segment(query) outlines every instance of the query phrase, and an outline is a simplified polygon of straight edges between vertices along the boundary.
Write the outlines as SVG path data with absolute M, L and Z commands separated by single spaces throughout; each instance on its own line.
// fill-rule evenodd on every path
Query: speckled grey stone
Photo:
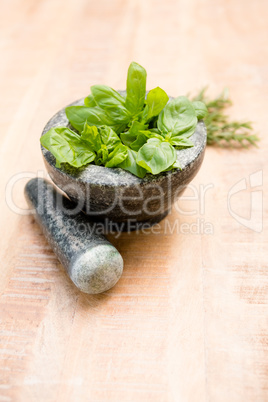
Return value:
M 41 227 L 46 238 L 74 284 L 82 291 L 89 294 L 94 294 L 103 292 L 109 289 L 115 285 L 121 276 L 123 269 L 123 260 L 120 254 L 115 247 L 111 245 L 105 237 L 100 234 L 96 233 L 96 228 L 81 211 L 79 214 L 74 208 L 76 206 L 55 189 L 53 185 L 41 178 L 36 178 L 31 180 L 26 184 L 25 191 L 25 196 L 31 209 L 33 209 L 37 221 Z
M 76 169 L 71 167 L 67 164 L 62 164 L 61 168 L 56 168 L 54 156 L 46 149 L 42 148 L 45 165 L 51 178 L 57 186 L 63 190 L 72 201 L 80 204 L 81 208 L 93 219 L 102 220 L 107 218 L 114 222 L 147 222 L 154 223 L 166 216 L 176 198 L 183 192 L 187 184 L 194 178 L 202 163 L 206 145 L 206 129 L 204 123 L 200 121 L 191 139 L 194 143 L 194 147 L 177 151 L 178 160 L 182 168 L 154 175 L 148 174 L 142 179 L 120 168 L 108 168 L 91 164 L 84 168 Z M 64 108 L 49 120 L 44 129 L 42 135 L 46 133 L 52 127 L 69 126 Z M 73 102 L 72 105 L 83 105 L 83 99 Z

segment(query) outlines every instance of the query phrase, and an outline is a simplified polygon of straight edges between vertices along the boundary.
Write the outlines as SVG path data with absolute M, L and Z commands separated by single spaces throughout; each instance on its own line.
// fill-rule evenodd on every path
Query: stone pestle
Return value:
M 34 178 L 27 183 L 25 187 L 25 196 L 30 208 L 33 210 L 36 220 L 40 226 L 47 240 L 72 281 L 81 291 L 90 294 L 96 294 L 106 291 L 114 286 L 121 276 L 123 269 L 123 260 L 120 254 L 117 250 L 104 236 L 97 234 L 93 223 L 85 216 L 83 212 L 74 210 L 78 208 L 64 196 L 48 181 L 40 178 Z

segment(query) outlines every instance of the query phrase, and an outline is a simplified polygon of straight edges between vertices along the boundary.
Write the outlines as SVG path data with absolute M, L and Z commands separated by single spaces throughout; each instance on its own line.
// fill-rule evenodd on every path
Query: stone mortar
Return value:
M 177 155 L 181 168 L 155 175 L 148 174 L 142 179 L 120 168 L 108 168 L 91 164 L 83 168 L 74 168 L 67 164 L 62 164 L 60 169 L 55 166 L 56 161 L 53 155 L 45 148 L 41 147 L 46 168 L 52 180 L 70 199 L 81 207 L 85 213 L 95 220 L 100 221 L 106 220 L 116 224 L 122 222 L 126 224 L 126 231 L 129 223 L 139 226 L 145 223 L 152 224 L 158 222 L 167 215 L 173 203 L 184 190 L 187 185 L 196 175 L 203 161 L 206 144 L 206 129 L 203 121 L 199 121 L 195 132 L 191 138 L 194 144 L 193 148 L 178 150 Z M 60 126 L 71 127 L 65 114 L 65 108 L 63 108 L 50 119 L 43 130 L 42 136 L 51 128 Z M 83 105 L 83 98 L 70 105 Z

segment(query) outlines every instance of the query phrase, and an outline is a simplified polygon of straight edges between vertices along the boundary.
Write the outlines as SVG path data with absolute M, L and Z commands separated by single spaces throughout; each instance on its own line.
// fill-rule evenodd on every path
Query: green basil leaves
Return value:
M 137 161 L 137 152 L 129 148 L 127 148 L 128 154 L 127 158 L 117 167 L 119 167 L 124 169 L 141 178 L 142 178 L 146 175 L 147 171 L 147 170 L 137 164 L 136 159 Z
M 106 112 L 106 111 L 102 109 L 97 106 L 96 107 L 76 106 L 70 106 L 65 109 L 66 115 L 70 123 L 78 132 L 82 131 L 86 122 L 91 125 L 98 126 L 104 125 L 113 126 L 113 121 Z
M 142 146 L 138 152 L 136 161 L 138 165 L 149 171 L 151 173 L 155 175 L 161 172 L 166 170 L 175 163 L 177 158 L 177 154 L 173 146 L 167 142 L 162 141 L 157 138 L 149 138 L 147 143 Z
M 51 128 L 48 132 L 41 137 L 41 143 L 43 147 L 47 149 L 55 156 L 56 160 L 56 166 L 60 167 L 61 163 L 69 163 L 70 165 L 78 168 L 87 164 L 94 161 L 95 155 L 90 146 L 87 142 L 82 139 L 79 135 L 67 128 Z
M 65 109 L 66 115 L 71 125 L 77 132 L 65 127 L 52 128 L 41 137 L 41 144 L 53 154 L 56 159 L 56 165 L 59 169 L 62 163 L 67 163 L 77 169 L 92 163 L 110 168 L 117 167 L 124 169 L 141 178 L 148 173 L 155 175 L 179 167 L 177 150 L 195 145 L 189 140 L 196 128 L 198 120 L 206 117 L 207 109 L 203 102 L 197 101 L 192 102 L 183 96 L 170 100 L 164 90 L 157 87 L 148 92 L 146 98 L 146 73 L 145 68 L 134 62 L 129 65 L 127 80 L 126 97 L 106 85 L 92 85 L 90 94 L 84 99 L 84 106 L 70 106 Z
M 147 75 L 146 71 L 143 67 L 136 63 L 132 62 L 129 67 L 128 71 L 127 82 L 127 86 L 126 93 L 127 91 L 126 102 L 126 107 L 130 112 L 134 116 L 138 115 L 138 113 L 142 111 L 144 106 L 146 91 L 146 79 Z
M 165 91 L 158 87 L 148 92 L 148 96 L 147 94 L 146 105 L 143 112 L 143 120 L 147 121 L 151 119 L 152 117 L 156 116 L 160 113 L 167 103 L 169 99 Z
M 194 106 L 197 118 L 200 119 L 202 119 L 207 115 L 208 111 L 206 106 L 203 102 L 199 101 L 193 101 L 192 104 Z
M 170 133 L 173 138 L 180 135 L 191 136 L 195 130 L 197 123 L 197 119 L 195 109 L 190 101 L 184 96 L 181 96 L 169 102 L 166 106 L 161 112 L 158 118 L 157 123 L 158 128 L 164 135 Z

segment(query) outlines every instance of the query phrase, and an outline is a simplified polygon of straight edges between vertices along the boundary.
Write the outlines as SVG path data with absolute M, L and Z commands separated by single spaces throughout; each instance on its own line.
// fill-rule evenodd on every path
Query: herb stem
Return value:
M 224 111 L 233 104 L 229 97 L 229 93 L 228 89 L 224 89 L 220 95 L 214 99 L 211 99 L 206 95 L 207 87 L 205 87 L 191 100 L 196 101 L 202 101 L 206 106 L 208 110 L 208 113 L 204 120 L 207 130 L 207 144 L 228 147 L 236 146 L 247 147 L 251 145 L 256 146 L 259 139 L 258 135 L 253 132 L 252 122 L 248 121 L 231 121 L 229 117 Z

